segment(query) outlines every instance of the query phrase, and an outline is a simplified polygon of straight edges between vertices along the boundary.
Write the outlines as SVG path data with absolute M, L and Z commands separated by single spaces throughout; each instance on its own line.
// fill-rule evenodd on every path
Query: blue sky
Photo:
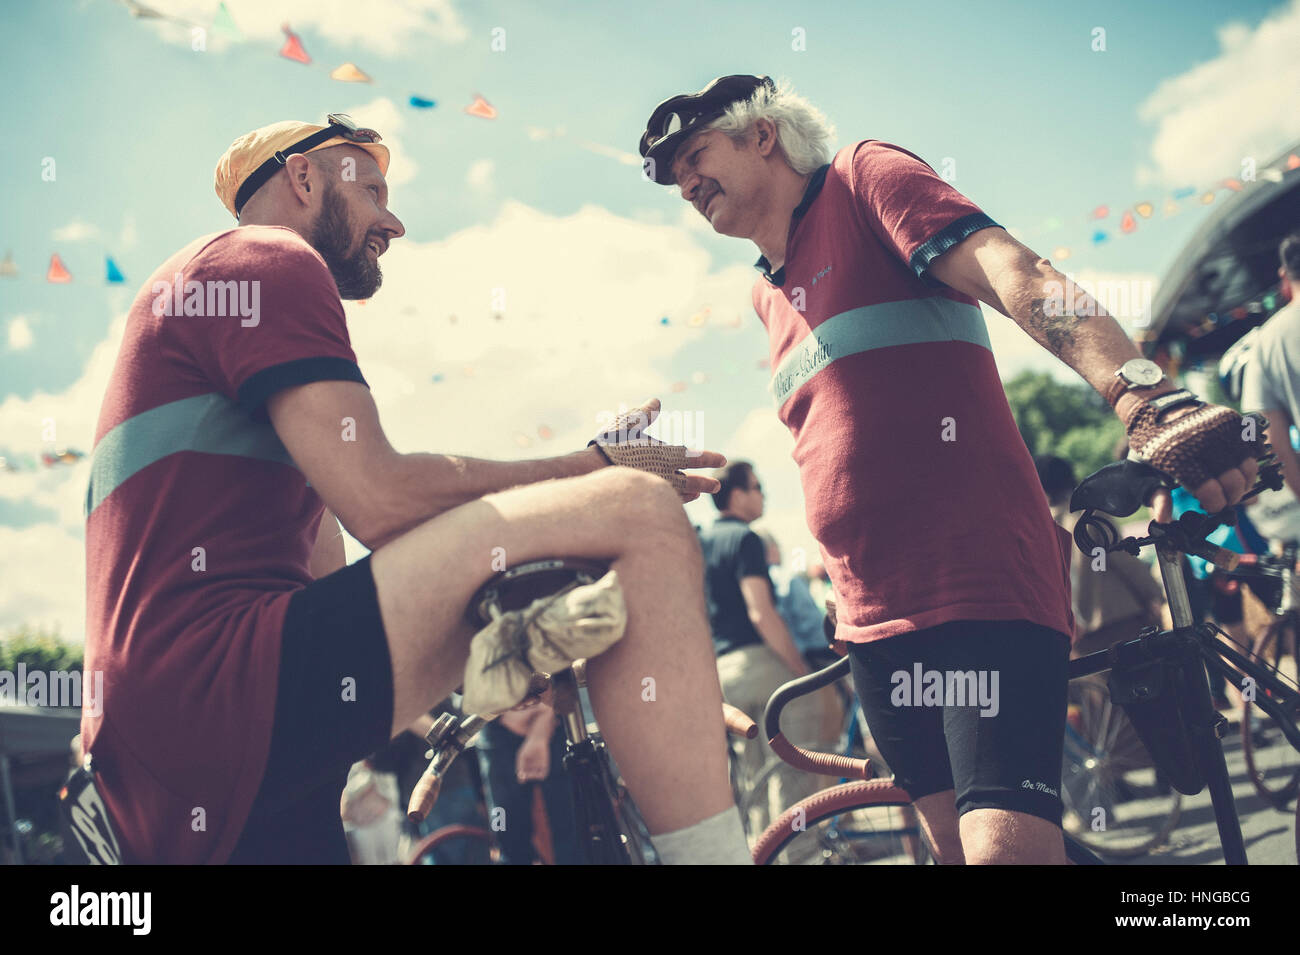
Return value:
M 233 138 L 252 128 L 288 117 L 320 122 L 327 111 L 347 110 L 395 143 L 391 201 L 408 234 L 384 259 L 388 282 L 366 311 L 348 310 L 363 371 L 370 341 L 378 382 L 391 381 L 392 428 L 417 448 L 504 457 L 563 451 L 536 437 L 542 423 L 564 441 L 589 432 L 591 414 L 564 403 L 575 380 L 590 382 L 594 408 L 645 397 L 616 388 L 646 386 L 687 413 L 707 412 L 707 444 L 781 471 L 774 523 L 789 540 L 799 536 L 798 490 L 779 440 L 758 364 L 767 344 L 745 294 L 756 252 L 745 242 L 713 236 L 672 190 L 654 186 L 606 151 L 634 152 L 645 118 L 659 100 L 734 71 L 785 76 L 836 123 L 838 147 L 869 137 L 898 142 L 932 162 L 955 160 L 955 185 L 1044 255 L 1063 245 L 1073 254 L 1061 265 L 1081 275 L 1158 277 L 1207 210 L 1189 201 L 1173 219 L 1156 214 L 1129 237 L 1117 235 L 1118 213 L 1142 199 L 1159 203 L 1175 188 L 1237 175 L 1241 156 L 1264 162 L 1296 138 L 1300 2 L 1093 3 L 1083 7 L 1022 2 L 845 3 L 619 2 L 227 2 L 245 42 L 210 37 L 198 53 L 187 30 L 133 17 L 117 0 L 5 4 L 0 15 L 0 65 L 12 117 L 23 133 L 0 144 L 0 253 L 11 251 L 21 274 L 0 280 L 0 455 L 40 453 L 43 408 L 64 425 L 58 443 L 88 448 L 119 319 L 154 266 L 192 238 L 233 225 L 212 191 L 212 166 Z M 64 507 L 86 479 L 83 465 L 25 476 L 0 474 L 0 543 L 73 554 L 78 519 Z M 521 427 L 425 421 L 408 405 L 427 393 L 443 408 L 502 406 Z M 516 306 L 496 326 L 470 276 L 482 264 L 482 284 L 495 287 L 492 270 L 541 270 L 512 280 Z M 1052 361 L 999 316 L 995 340 L 1004 374 Z M 55 612 L 57 593 L 34 597 L 0 581 L 0 624 Z M 307 67 L 277 56 L 280 21 L 291 24 L 316 62 Z M 210 25 L 216 2 L 159 0 L 154 6 Z M 622 342 L 621 369 L 593 370 L 594 350 L 577 342 Z M 373 85 L 339 83 L 327 73 L 347 60 L 373 76 Z M 66 286 L 43 281 L 51 252 L 58 252 L 75 279 Z M 462 112 L 477 91 L 500 111 L 492 122 Z M 126 273 L 125 287 L 104 284 L 105 253 Z M 557 288 L 593 319 L 567 318 Z M 432 111 L 407 107 L 412 92 L 438 100 Z M 1115 211 L 1096 225 L 1087 213 L 1103 202 Z M 1088 240 L 1096 226 L 1116 235 L 1098 247 Z M 40 177 L 45 157 L 56 160 L 55 182 Z M 1093 51 L 1093 29 L 1105 29 L 1105 52 Z M 494 27 L 504 29 L 505 50 L 491 50 Z M 520 362 L 539 364 L 532 380 L 517 375 Z

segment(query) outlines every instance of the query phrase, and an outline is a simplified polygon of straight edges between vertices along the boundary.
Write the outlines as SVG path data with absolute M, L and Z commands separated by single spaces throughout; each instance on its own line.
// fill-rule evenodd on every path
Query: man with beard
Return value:
M 876 743 L 914 804 L 940 860 L 972 863 L 1064 863 L 1060 787 L 1071 612 L 1068 537 L 1055 526 L 1000 382 L 979 301 L 1002 312 L 1104 395 L 1126 426 L 1134 458 L 1148 461 L 1191 490 L 1209 512 L 1237 502 L 1256 479 L 1259 445 L 1238 414 L 1175 388 L 1093 298 L 1023 245 L 910 151 L 878 140 L 857 140 L 831 156 L 829 123 L 813 105 L 768 77 L 732 74 L 699 91 L 670 97 L 652 111 L 639 143 L 649 179 L 676 187 L 717 233 L 749 239 L 761 253 L 751 300 L 769 335 L 773 404 L 794 438 L 810 529 L 819 541 L 837 594 L 837 637 L 849 645 L 855 684 Z M 1000 706 L 942 705 L 899 690 L 915 666 L 931 674 L 987 674 L 1000 680 Z M 1154 500 L 1157 519 L 1170 519 L 1169 494 Z
M 749 862 L 730 788 L 717 682 L 702 591 L 700 547 L 680 505 L 718 483 L 679 469 L 725 464 L 721 455 L 646 442 L 640 431 L 659 411 L 652 400 L 581 451 L 552 459 L 506 462 L 396 452 L 388 443 L 350 343 L 341 299 L 369 298 L 380 286 L 379 257 L 405 229 L 387 205 L 388 152 L 375 133 L 334 114 L 326 127 L 285 121 L 236 139 L 216 166 L 216 191 L 240 227 L 195 240 L 160 266 L 134 301 L 97 427 L 87 507 L 87 672 L 104 672 L 102 716 L 84 715 L 82 740 L 126 862 L 347 863 L 338 803 L 350 765 L 382 746 L 462 683 L 471 633 L 464 610 L 503 549 L 513 565 L 552 555 L 610 559 L 622 584 L 628 619 L 624 638 L 589 664 L 592 697 L 604 734 L 665 862 Z M 373 553 L 345 567 L 339 522 Z M 653 705 L 641 696 L 647 676 L 657 684 Z M 253 311 L 226 309 L 232 295 Z

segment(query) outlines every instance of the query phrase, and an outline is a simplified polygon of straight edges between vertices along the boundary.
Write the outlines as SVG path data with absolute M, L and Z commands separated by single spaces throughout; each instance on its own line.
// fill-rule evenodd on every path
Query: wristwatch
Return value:
M 1145 389 L 1154 387 L 1164 381 L 1166 377 L 1164 371 L 1154 362 L 1147 359 L 1133 359 L 1124 363 L 1115 374 L 1114 379 L 1107 388 L 1104 397 L 1113 408 L 1122 395 L 1132 389 Z

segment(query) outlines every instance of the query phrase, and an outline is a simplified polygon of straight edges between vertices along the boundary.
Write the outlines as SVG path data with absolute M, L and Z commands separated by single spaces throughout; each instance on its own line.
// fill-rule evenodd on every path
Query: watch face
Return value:
M 1164 373 L 1155 362 L 1145 359 L 1135 359 L 1127 362 L 1120 369 L 1122 376 L 1133 385 L 1140 386 L 1152 386 L 1160 382 L 1164 377 Z

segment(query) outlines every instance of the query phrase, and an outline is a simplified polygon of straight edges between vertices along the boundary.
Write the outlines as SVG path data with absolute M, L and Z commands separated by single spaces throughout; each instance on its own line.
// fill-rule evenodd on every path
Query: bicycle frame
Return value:
M 1136 639 L 1071 661 L 1069 669 L 1070 680 L 1097 673 L 1124 669 L 1158 660 L 1175 662 L 1197 659 L 1203 664 L 1197 669 L 1204 675 L 1205 664 L 1235 681 L 1242 673 L 1270 692 L 1256 696 L 1254 703 L 1276 718 L 1287 740 L 1300 751 L 1300 730 L 1279 700 L 1300 701 L 1300 694 L 1278 681 L 1271 673 L 1216 640 L 1217 631 L 1212 625 L 1195 625 L 1177 549 L 1162 542 L 1156 545 L 1159 566 L 1174 626 L 1173 630 L 1145 632 Z M 1228 721 L 1214 709 L 1207 678 L 1197 682 L 1179 703 L 1180 710 L 1186 703 L 1187 725 L 1194 756 L 1202 770 L 1205 786 L 1209 791 L 1226 864 L 1245 866 L 1248 862 L 1223 749 L 1220 742 Z

